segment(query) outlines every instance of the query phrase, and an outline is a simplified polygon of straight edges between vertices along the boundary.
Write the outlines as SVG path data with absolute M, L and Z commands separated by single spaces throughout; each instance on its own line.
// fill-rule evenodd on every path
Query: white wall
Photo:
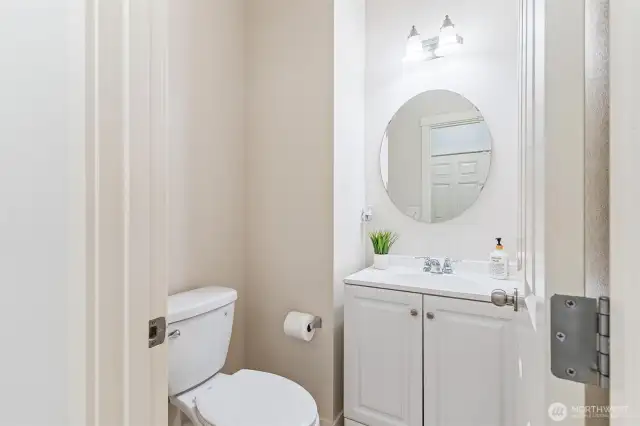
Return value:
M 82 288 L 83 269 L 84 159 L 84 52 L 83 1 L 16 0 L 0 2 L 0 160 L 0 281 L 3 293 L 0 299 L 0 320 L 4 324 L 0 374 L 3 386 L 0 402 L 3 425 L 65 425 L 79 422 L 84 411 L 76 405 L 77 416 L 68 411 L 74 401 L 77 382 L 68 367 L 81 356 L 70 352 L 78 329 L 70 326 L 82 309 L 83 304 L 71 305 L 72 290 Z
M 333 237 L 334 241 L 333 290 L 335 323 L 334 328 L 334 419 L 341 413 L 343 405 L 343 352 L 344 278 L 352 273 L 363 268 L 365 264 L 365 251 L 363 241 L 366 237 L 361 220 L 361 211 L 365 203 L 366 194 L 365 185 L 365 46 L 365 0 L 335 1 L 334 46 L 334 177 L 333 188 L 334 226 Z
M 369 228 L 387 227 L 399 232 L 400 238 L 394 249 L 394 253 L 437 255 L 471 259 L 485 259 L 493 247 L 493 237 L 502 236 L 509 251 L 514 252 L 516 244 L 517 218 L 517 114 L 518 108 L 517 63 L 518 3 L 510 0 L 488 0 L 481 2 L 470 0 L 399 0 L 392 3 L 385 0 L 368 0 L 366 13 L 367 27 L 366 148 L 367 204 L 374 206 L 374 219 Z M 407 217 L 392 204 L 382 184 L 379 168 L 380 144 L 387 125 L 395 112 L 408 100 L 420 92 L 435 89 L 447 89 L 461 94 L 471 101 L 483 114 L 494 139 L 494 147 L 490 177 L 477 203 L 458 218 L 442 224 L 421 224 Z M 427 62 L 403 70 L 402 62 L 407 34 L 414 23 L 424 37 L 436 36 L 445 14 L 449 14 L 465 39 L 464 49 L 458 55 Z
M 246 257 L 245 252 L 244 194 L 245 190 L 244 93 L 244 2 L 236 0 L 183 0 L 169 3 L 169 77 L 170 185 L 170 241 L 169 294 L 198 287 L 213 285 L 236 288 L 239 293 L 230 350 L 224 370 L 231 373 L 245 366 L 245 308 L 247 301 L 245 286 Z M 176 416 L 172 411 L 170 419 Z

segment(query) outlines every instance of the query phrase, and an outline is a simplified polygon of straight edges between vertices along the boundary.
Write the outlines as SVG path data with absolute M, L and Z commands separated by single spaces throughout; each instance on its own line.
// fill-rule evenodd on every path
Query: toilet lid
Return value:
M 241 370 L 227 379 L 212 387 L 196 397 L 196 405 L 199 415 L 209 424 L 215 426 L 314 426 L 317 418 L 317 406 L 312 396 L 302 387 L 296 383 L 282 377 L 268 373 L 249 370 Z

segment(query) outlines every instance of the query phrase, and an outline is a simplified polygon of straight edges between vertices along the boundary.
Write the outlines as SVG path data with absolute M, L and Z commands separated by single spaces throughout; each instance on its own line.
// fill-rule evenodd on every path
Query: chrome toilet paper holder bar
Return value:
M 318 316 L 315 316 L 313 320 L 307 327 L 307 331 L 310 332 L 315 329 L 323 328 L 322 327 L 322 318 Z

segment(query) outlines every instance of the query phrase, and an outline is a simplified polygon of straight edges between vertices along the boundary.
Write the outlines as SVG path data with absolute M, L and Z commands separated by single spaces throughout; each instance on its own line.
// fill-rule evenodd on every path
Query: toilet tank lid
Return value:
M 217 309 L 230 304 L 237 300 L 237 293 L 234 289 L 223 287 L 211 286 L 179 293 L 169 296 L 168 301 L 168 313 L 167 322 L 170 324 L 200 315 Z

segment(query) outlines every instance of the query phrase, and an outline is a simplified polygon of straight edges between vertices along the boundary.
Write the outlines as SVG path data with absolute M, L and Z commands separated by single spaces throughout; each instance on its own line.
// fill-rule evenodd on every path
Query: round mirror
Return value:
M 380 164 L 382 180 L 389 196 L 397 208 L 406 215 L 424 223 L 436 223 L 448 221 L 460 215 L 474 204 L 480 195 L 488 177 L 491 161 L 492 137 L 481 113 L 469 100 L 454 92 L 443 90 L 435 90 L 422 93 L 411 99 L 400 108 L 389 123 L 383 138 L 380 156 Z

